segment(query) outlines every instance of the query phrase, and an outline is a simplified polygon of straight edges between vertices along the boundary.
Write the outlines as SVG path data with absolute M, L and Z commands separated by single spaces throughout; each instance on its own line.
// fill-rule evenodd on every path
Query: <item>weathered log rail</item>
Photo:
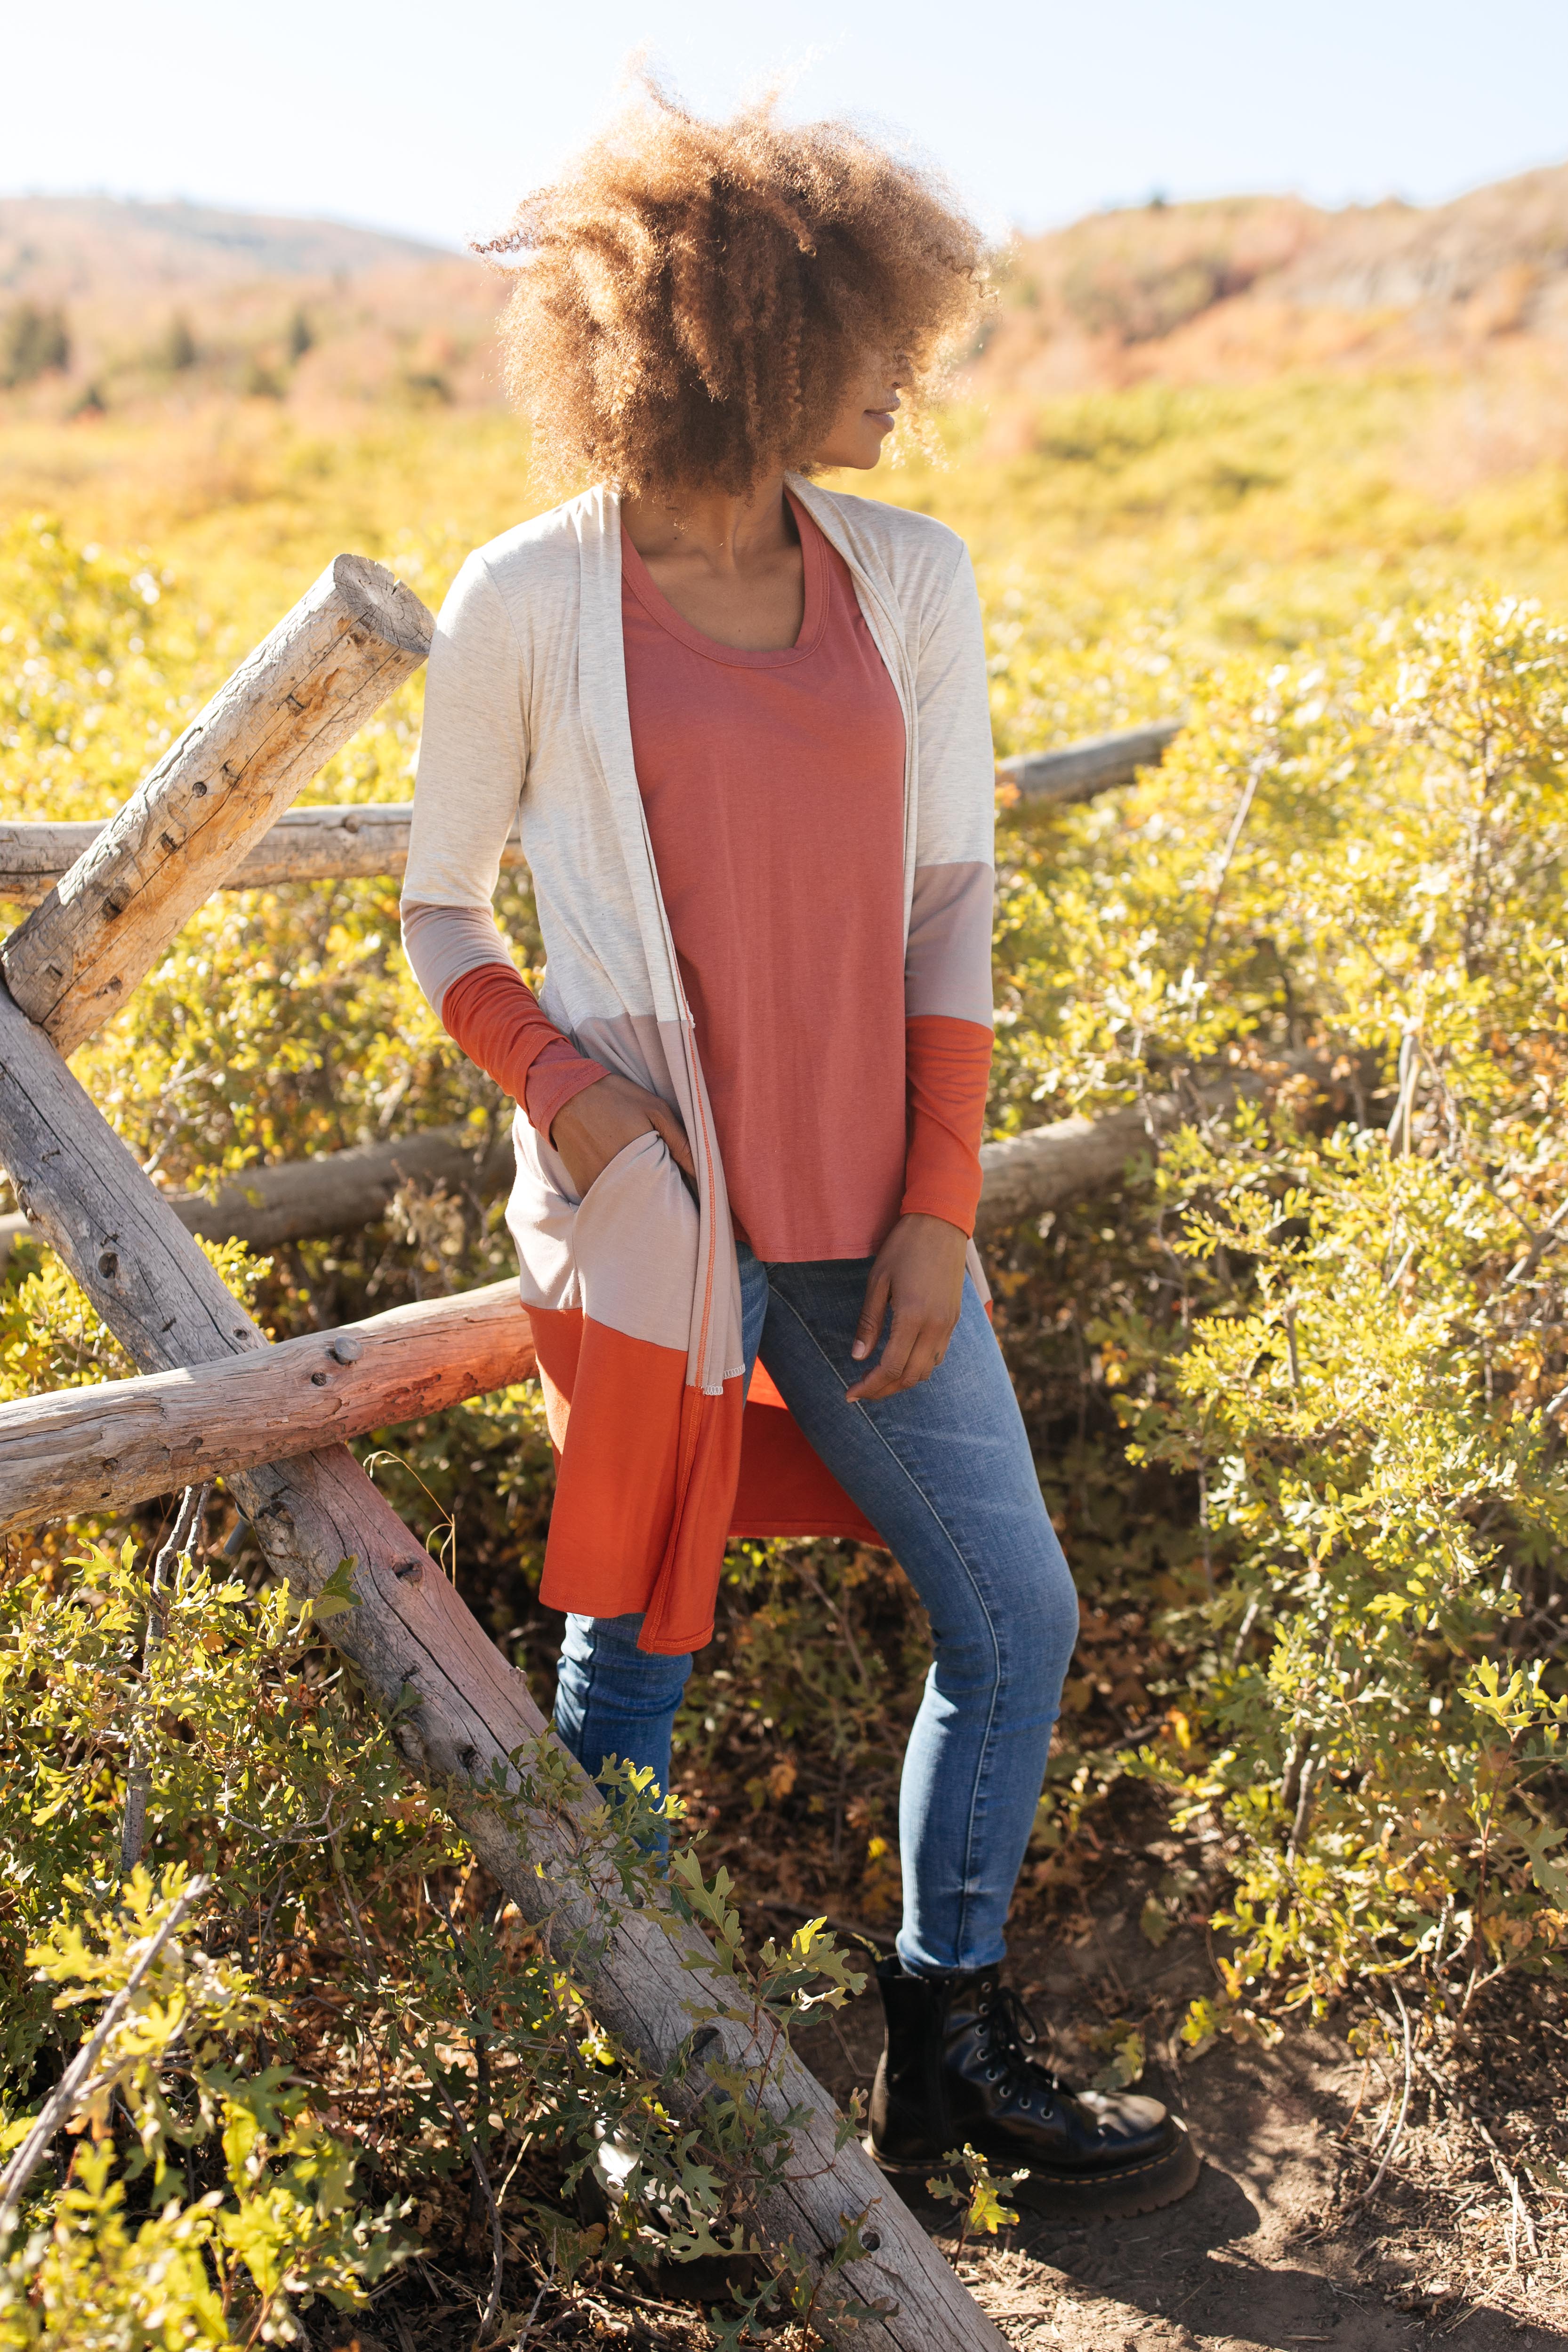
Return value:
M 1131 783 L 1143 769 L 1159 764 L 1170 744 L 1182 730 L 1182 719 L 1170 719 L 1111 732 L 1055 751 L 1010 756 L 998 762 L 998 774 L 1026 799 L 1067 803 L 1093 798 L 1100 792 Z
M 234 1362 L 79 1388 L 0 1405 L 0 1534 L 84 1511 L 118 1511 L 207 1475 L 246 1470 L 415 1418 L 531 1377 L 534 1361 L 530 1325 L 513 1281 L 395 1309 L 372 1318 L 291 1339 Z M 1095 1121 L 1073 1118 L 982 1148 L 981 1237 L 1116 1184 L 1131 1160 L 1182 1115 L 1175 1097 L 1158 1097 L 1143 1108 L 1110 1113 Z M 419 1163 L 408 1150 L 390 1167 L 375 1147 L 378 1181 L 405 1181 L 411 1175 L 475 1177 L 475 1156 L 460 1148 L 463 1129 L 432 1131 L 442 1146 Z M 228 1233 L 217 1202 L 168 1201 L 187 1233 Z M 510 1145 L 504 1142 L 479 1162 L 478 1176 L 489 1190 L 510 1175 Z M 260 1204 L 258 1247 L 284 1236 L 277 1199 Z M 357 1200 L 359 1179 L 328 1161 L 339 1201 Z M 311 1163 L 264 1172 L 276 1179 L 309 1174 Z
M 165 1195 L 186 1231 L 214 1240 L 238 1239 L 258 1253 L 289 1242 L 354 1231 L 384 1215 L 400 1187 L 410 1184 L 488 1199 L 509 1188 L 516 1162 L 507 1133 L 476 1146 L 470 1129 L 455 1125 L 417 1131 L 407 1138 L 258 1170 L 221 1188 L 216 1195 Z M 1092 1120 L 1075 1116 L 981 1148 L 983 1183 L 976 1231 L 985 1240 L 1023 1221 L 1114 1184 L 1132 1157 L 1153 1145 L 1176 1114 L 1175 1103 L 1163 1097 L 1142 1108 L 1110 1112 Z M 0 1269 L 13 1244 L 29 1231 L 28 1218 L 20 1212 L 0 1217 Z
M 301 1594 L 317 1594 L 345 1558 L 353 1558 L 355 1605 L 327 1628 L 389 1720 L 406 1766 L 436 1790 L 508 1895 L 585 1979 L 598 2019 L 663 2081 L 670 2110 L 694 2119 L 716 2091 L 692 2032 L 695 2009 L 714 2065 L 756 2071 L 763 2107 L 791 2133 L 793 2163 L 755 2198 L 754 2224 L 764 2246 L 792 2254 L 836 2303 L 832 2257 L 848 2221 L 866 2214 L 860 2257 L 843 2265 L 843 2284 L 882 2309 L 855 2331 L 866 2352 L 1005 2352 L 1002 2339 L 852 2137 L 838 2148 L 833 2104 L 792 2053 L 764 2044 L 712 1972 L 711 1947 L 658 1898 L 633 1910 L 584 1880 L 578 1860 L 602 1801 L 582 1769 L 557 1749 L 554 1763 L 564 1796 L 518 1815 L 494 1802 L 495 1785 L 519 1786 L 511 1758 L 550 1737 L 528 1689 L 341 1444 L 232 1473 L 226 1481 L 276 1574 Z M 419 658 L 430 617 L 377 566 L 357 565 L 348 624 L 323 645 L 321 583 L 212 707 L 232 731 L 199 721 L 7 944 L 0 995 L 0 1156 L 26 1212 L 142 1372 L 154 1375 L 270 1355 L 265 1337 L 223 1284 L 185 1225 L 97 1110 L 62 1056 L 113 1011 L 197 905 L 234 870 L 277 810 Z M 383 659 L 366 648 L 388 612 Z M 340 559 L 327 577 L 337 594 L 351 559 Z M 226 739 L 234 758 L 212 763 Z
M 413 803 L 327 804 L 287 809 L 222 880 L 221 888 L 246 889 L 323 880 L 401 877 L 406 865 Z M 105 821 L 62 823 L 16 821 L 0 824 L 0 901 L 30 907 L 39 903 L 105 831 Z M 524 864 L 521 844 L 514 834 L 502 852 L 502 867 L 511 869 Z
M 406 866 L 413 803 L 327 804 L 286 810 L 222 878 L 217 887 L 245 889 L 320 880 L 401 877 Z M 1182 725 L 1174 720 L 1122 730 L 1045 752 L 1012 756 L 998 762 L 998 774 L 1027 800 L 1070 803 L 1131 782 L 1143 768 L 1157 764 Z M 0 901 L 31 907 L 40 903 L 106 831 L 106 822 L 0 822 Z M 502 854 L 503 869 L 516 869 L 525 863 L 515 831 Z
M 0 1536 L 49 1518 L 119 1511 L 216 1475 L 226 1477 L 427 1414 L 531 1378 L 536 1367 L 531 1326 L 514 1279 L 454 1297 L 425 1301 L 228 1359 L 0 1404 Z
M 382 1217 L 404 1185 L 488 1199 L 509 1187 L 516 1165 L 509 1130 L 478 1139 L 470 1126 L 457 1123 L 416 1131 L 404 1138 L 254 1170 L 220 1186 L 215 1194 L 164 1195 L 187 1232 L 212 1240 L 239 1239 L 258 1253 L 291 1242 L 354 1231 Z M 4 1268 L 13 1244 L 29 1231 L 27 1218 L 19 1212 L 0 1216 L 0 1269 Z

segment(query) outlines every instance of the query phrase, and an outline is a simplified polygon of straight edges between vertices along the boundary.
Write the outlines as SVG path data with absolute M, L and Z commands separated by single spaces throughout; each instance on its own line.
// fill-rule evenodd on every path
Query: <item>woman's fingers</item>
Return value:
M 874 1371 L 847 1392 L 849 1402 L 870 1402 L 916 1387 L 929 1378 L 945 1349 L 949 1333 L 943 1324 L 918 1316 L 900 1316 L 896 1307 L 891 1328 L 883 1354 Z
M 891 1274 L 879 1258 L 871 1268 L 851 1350 L 852 1358 L 858 1362 L 868 1356 L 875 1347 L 885 1319 L 891 1292 Z
M 648 1096 L 648 1120 L 664 1141 L 679 1168 L 695 1181 L 696 1172 L 693 1159 L 682 1122 L 658 1097 Z
M 952 1330 L 943 1318 L 900 1312 L 895 1304 L 891 1328 L 881 1358 L 875 1369 L 846 1392 L 848 1402 L 871 1402 L 920 1385 L 930 1377 L 945 1352 Z
M 904 1373 L 910 1352 L 914 1335 L 907 1323 L 895 1314 L 891 1328 L 880 1360 L 874 1370 L 847 1391 L 847 1402 L 872 1402 L 896 1392 L 905 1385 Z
M 891 1328 L 878 1366 L 846 1391 L 848 1402 L 872 1402 L 921 1384 L 942 1362 L 957 1323 L 962 1301 L 963 1234 L 945 1221 L 913 1213 L 899 1218 L 872 1267 L 850 1354 L 858 1363 L 873 1353 L 890 1304 Z
M 555 1118 L 551 1138 L 581 1198 L 617 1154 L 649 1130 L 658 1134 L 682 1171 L 695 1181 L 695 1171 L 684 1129 L 679 1116 L 653 1092 L 616 1075 L 606 1075 L 569 1100 Z

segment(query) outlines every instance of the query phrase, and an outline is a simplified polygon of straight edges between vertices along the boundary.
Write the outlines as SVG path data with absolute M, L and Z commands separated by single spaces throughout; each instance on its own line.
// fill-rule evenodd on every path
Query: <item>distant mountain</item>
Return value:
M 1293 370 L 1425 369 L 1528 382 L 1531 436 L 1557 435 L 1568 340 L 1568 164 L 1531 172 L 1435 208 L 1389 203 L 1328 213 L 1291 196 L 1250 196 L 1109 211 L 1017 245 L 966 388 L 1008 419 L 1050 394 L 1154 380 L 1187 383 L 1262 381 Z M 384 401 L 491 405 L 502 397 L 493 325 L 506 279 L 470 257 L 367 227 L 97 196 L 0 198 L 0 397 L 8 415 L 134 413 L 233 395 L 279 400 L 320 417 Z
M 1531 343 L 1568 357 L 1568 164 L 1489 185 L 1437 208 L 1390 203 L 1329 213 L 1287 196 L 1147 206 L 1097 215 L 1017 246 L 997 314 L 970 381 L 981 394 L 1041 394 L 1152 378 L 1189 382 L 1257 378 L 1300 365 L 1366 368 L 1415 364 L 1466 369 L 1500 343 Z
M 100 294 L 109 278 L 150 289 L 198 289 L 237 279 L 265 278 L 353 278 L 391 267 L 452 257 L 441 249 L 410 238 L 341 223 L 237 213 L 183 203 L 151 204 L 98 196 L 62 197 L 0 197 L 0 291 L 50 302 Z
M 0 198 L 0 386 L 8 412 L 41 416 L 142 414 L 237 397 L 285 402 L 324 421 L 331 411 L 383 402 L 490 405 L 500 397 L 492 329 L 506 281 L 470 257 L 362 226 L 92 196 Z

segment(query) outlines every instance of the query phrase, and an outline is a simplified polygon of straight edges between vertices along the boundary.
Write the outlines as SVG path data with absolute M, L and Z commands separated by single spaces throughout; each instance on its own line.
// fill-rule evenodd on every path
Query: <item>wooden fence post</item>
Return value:
M 17 1004 L 67 1055 L 112 1015 L 177 931 L 306 783 L 426 656 L 434 624 L 424 605 L 381 565 L 341 554 L 196 718 L 75 864 L 0 949 L 0 970 Z

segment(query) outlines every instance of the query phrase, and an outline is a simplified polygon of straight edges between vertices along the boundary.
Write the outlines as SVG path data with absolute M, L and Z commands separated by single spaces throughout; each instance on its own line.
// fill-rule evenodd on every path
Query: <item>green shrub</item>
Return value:
M 1213 571 L 1127 586 L 1131 536 L 1089 578 L 986 569 L 998 742 L 1011 751 L 1187 706 L 1191 722 L 1159 772 L 1080 809 L 1005 812 L 999 862 L 994 1131 L 1186 1092 L 1188 1129 L 1113 1190 L 1007 1236 L 992 1253 L 998 1326 L 1084 1602 L 1083 1632 L 1022 1900 L 1071 1872 L 1092 1843 L 1098 1795 L 1123 1775 L 1222 1832 L 1231 1890 L 1215 1922 L 1227 1992 L 1190 2017 L 1187 2036 L 1262 2032 L 1384 1974 L 1455 2015 L 1501 1969 L 1560 1970 L 1568 1919 L 1560 1765 L 1568 1339 L 1562 1237 L 1568 637 L 1529 605 L 1311 562 L 1265 601 Z M 304 2210 L 301 2131 L 346 2150 L 314 2222 L 351 2270 L 412 2241 L 461 2246 L 474 2217 L 474 2150 L 518 2168 L 510 2210 L 558 2276 L 626 2254 L 632 2240 L 578 2210 L 577 2184 L 602 2126 L 645 2150 L 648 2200 L 686 2198 L 691 2243 L 729 2227 L 735 2174 L 694 2189 L 649 2084 L 603 2042 L 582 2000 L 504 1907 L 288 1597 L 260 1587 L 254 1552 L 180 1570 L 150 1651 L 146 1580 L 119 1529 L 84 1528 L 10 1548 L 0 1638 L 0 1811 L 11 1863 L 0 1896 L 8 2113 L 25 2124 L 72 2049 L 75 2013 L 53 2008 L 51 1932 L 117 1950 L 118 1841 L 132 1737 L 151 1755 L 150 1885 L 195 1860 L 213 1875 L 200 1940 L 259 2008 L 220 2035 L 225 2084 L 205 2108 L 175 2042 L 153 2069 L 181 2142 L 179 2212 L 120 2108 L 63 2186 L 40 2175 L 6 2326 L 46 2330 L 44 2280 L 96 2262 L 107 2314 L 129 2312 L 164 2257 L 264 2314 L 267 2265 L 236 2272 L 222 2224 L 254 2191 Z M 502 1114 L 419 1000 L 397 946 L 394 893 L 373 880 L 216 898 L 76 1066 L 139 1158 L 174 1188 L 430 1122 Z M 885 1559 L 847 1547 L 738 1547 L 681 1728 L 680 1773 L 717 1850 L 790 1895 L 883 1919 L 897 1895 L 894 1789 L 923 1663 L 921 1615 Z M 89 816 L 114 805 L 242 652 L 269 574 L 237 572 L 224 628 L 173 564 L 107 555 L 35 519 L 0 549 L 0 787 L 8 814 Z M 426 1541 L 456 1528 L 456 1576 L 482 1622 L 522 1664 L 542 1665 L 549 1635 L 532 1600 L 553 1472 L 537 1402 L 517 1391 L 367 1441 L 378 1480 Z M 1288 438 L 1279 414 L 1158 391 L 1055 413 L 1072 446 L 1026 480 L 1113 538 L 1143 499 L 1218 512 L 1215 453 L 1260 472 Z M 501 1274 L 508 1250 L 494 1208 L 406 1196 L 380 1227 L 225 1266 L 278 1334 Z M 57 1266 L 23 1244 L 0 1290 L 0 1395 L 118 1376 L 125 1361 Z M 325 798 L 405 798 L 420 704 L 405 688 L 314 788 Z M 303 2103 L 274 2118 L 250 2189 L 232 2168 L 222 2137 L 270 2066 L 288 2065 Z M 466 537 L 448 525 L 398 558 L 434 601 Z M 531 905 L 510 884 L 500 909 L 524 969 L 540 955 Z M 289 496 L 329 499 L 332 484 L 297 451 Z

